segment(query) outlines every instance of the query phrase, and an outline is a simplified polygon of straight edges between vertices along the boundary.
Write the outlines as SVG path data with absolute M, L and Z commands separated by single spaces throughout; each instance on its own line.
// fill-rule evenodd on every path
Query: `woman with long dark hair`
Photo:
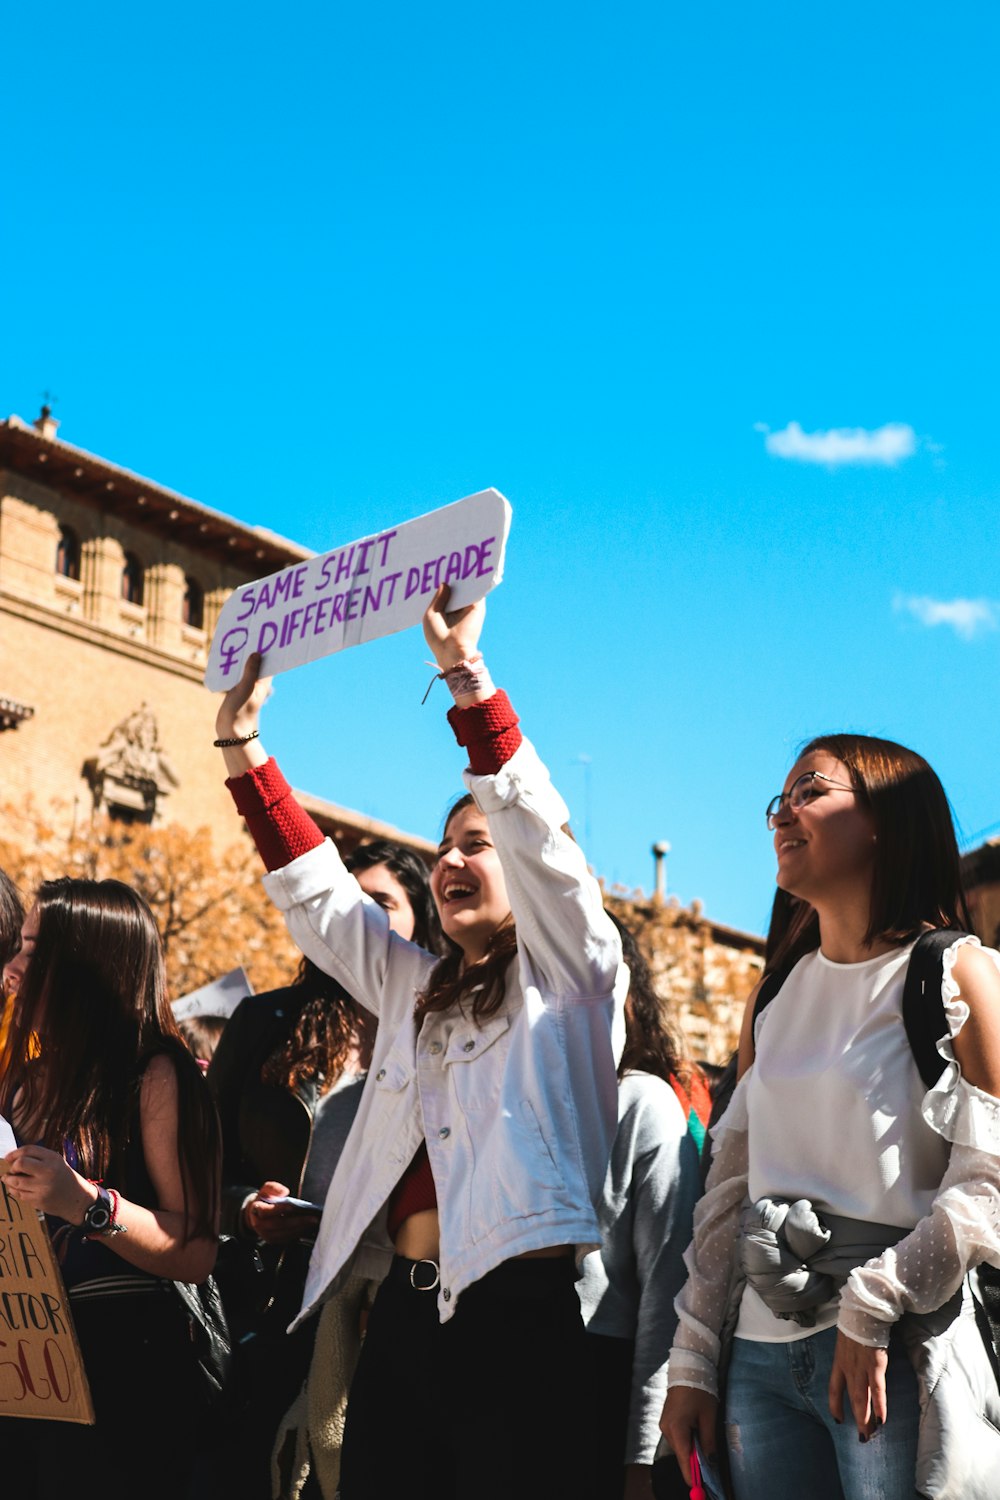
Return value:
M 807 744 L 768 809 L 782 893 L 762 989 L 773 996 L 756 1017 L 748 1004 L 741 1045 L 742 1079 L 715 1134 L 716 1155 L 696 1221 L 671 1364 L 663 1428 L 686 1471 L 695 1438 L 709 1455 L 714 1447 L 719 1367 L 729 1361 L 725 1419 L 726 1446 L 737 1500 L 765 1494 L 780 1500 L 807 1494 L 829 1500 L 962 1494 L 968 1500 L 994 1495 L 998 1462 L 996 1382 L 976 1327 L 974 1293 L 966 1273 L 983 1263 L 1000 1264 L 1000 957 L 971 937 L 950 810 L 939 780 L 923 758 L 891 741 L 841 733 Z M 914 944 L 931 929 L 954 929 L 955 940 L 944 948 L 940 998 L 924 987 L 914 1019 L 931 1028 L 942 1072 L 930 1089 L 922 1080 L 903 1012 L 903 990 Z M 951 1377 L 964 1370 L 969 1383 L 957 1394 Z
M 21 1145 L 7 1155 L 6 1188 L 18 1200 L 45 1213 L 59 1257 L 96 1412 L 94 1428 L 49 1421 L 18 1423 L 17 1447 L 34 1471 L 19 1493 L 47 1498 L 114 1487 L 108 1463 L 141 1480 L 145 1495 L 176 1497 L 186 1483 L 192 1463 L 191 1433 L 178 1440 L 199 1413 L 200 1389 L 189 1326 L 171 1282 L 203 1282 L 215 1261 L 219 1192 L 219 1138 L 215 1112 L 201 1073 L 179 1038 L 167 1001 L 163 955 L 153 916 L 142 897 L 120 882 L 65 879 L 43 883 L 23 924 L 19 989 L 0 1071 L 0 1112 L 11 1121 Z
M 297 1395 L 310 1363 L 315 1319 L 288 1335 L 287 1327 L 299 1310 L 320 1215 L 295 1203 L 322 1204 L 358 1108 L 370 1060 L 375 1022 L 336 979 L 303 957 L 295 985 L 243 1000 L 227 1024 L 206 1076 L 218 1104 L 223 1138 L 223 1231 L 242 1241 L 261 1269 L 228 1279 L 227 1310 L 240 1350 L 246 1404 L 237 1430 L 214 1460 L 244 1499 L 271 1500 L 270 1455 L 279 1421 Z M 358 847 L 345 863 L 363 891 L 385 911 L 391 930 L 433 952 L 441 943 L 425 865 L 414 852 L 382 838 Z M 252 1300 L 238 1303 L 240 1287 Z
M 568 815 L 502 692 L 495 690 L 476 647 L 485 611 L 482 603 L 446 616 L 447 589 L 442 589 L 425 615 L 425 634 L 456 703 L 449 721 L 469 755 L 468 791 L 447 816 L 430 883 L 449 948 L 443 960 L 398 937 L 302 812 L 257 739 L 258 710 L 267 690 L 256 684 L 256 659 L 224 701 L 217 722 L 235 797 L 272 872 L 264 881 L 301 949 L 379 1018 L 371 1070 L 352 1132 L 333 1177 L 305 1291 L 304 1316 L 350 1274 L 382 1276 L 350 1394 L 340 1482 L 343 1500 L 378 1500 L 382 1497 L 543 1497 L 592 1494 L 587 1457 L 589 1398 L 583 1368 L 583 1327 L 575 1287 L 574 1252 L 600 1243 L 595 1206 L 603 1185 L 617 1114 L 616 1067 L 626 980 L 619 941 L 579 848 L 563 830 Z

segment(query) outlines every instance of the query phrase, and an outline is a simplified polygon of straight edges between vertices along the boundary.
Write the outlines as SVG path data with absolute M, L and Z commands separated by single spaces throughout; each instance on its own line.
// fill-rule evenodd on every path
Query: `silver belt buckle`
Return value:
M 424 1292 L 433 1292 L 440 1284 L 440 1267 L 436 1261 L 429 1259 L 421 1259 L 413 1262 L 410 1267 L 409 1276 L 411 1287 L 416 1290 Z M 427 1285 L 418 1282 L 415 1278 L 418 1267 L 429 1266 L 433 1271 L 433 1280 Z

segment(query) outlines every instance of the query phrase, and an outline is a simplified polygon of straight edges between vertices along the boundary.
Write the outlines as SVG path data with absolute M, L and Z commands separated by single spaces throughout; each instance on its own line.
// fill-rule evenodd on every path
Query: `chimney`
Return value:
M 47 403 L 42 405 L 39 417 L 35 421 L 33 425 L 42 437 L 49 439 L 55 439 L 59 421 L 53 417 L 51 408 Z
M 665 901 L 667 888 L 666 865 L 666 857 L 671 849 L 670 843 L 665 841 L 659 841 L 652 846 L 652 852 L 654 857 L 655 877 L 654 901 L 661 904 Z

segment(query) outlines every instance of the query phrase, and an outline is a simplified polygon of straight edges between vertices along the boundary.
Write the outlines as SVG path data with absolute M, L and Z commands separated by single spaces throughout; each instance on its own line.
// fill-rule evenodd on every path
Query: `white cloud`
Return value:
M 894 601 L 894 610 L 909 613 L 923 625 L 929 627 L 944 625 L 949 627 L 964 640 L 971 640 L 979 633 L 997 628 L 1000 623 L 1000 607 L 993 601 L 981 599 L 936 600 L 926 596 L 909 596 L 897 595 Z
M 834 468 L 844 465 L 894 466 L 917 451 L 917 436 L 911 425 L 903 423 L 890 423 L 876 429 L 852 428 L 838 428 L 806 433 L 798 422 L 792 421 L 784 430 L 773 432 L 763 423 L 756 423 L 754 429 L 765 434 L 765 448 L 772 456 Z

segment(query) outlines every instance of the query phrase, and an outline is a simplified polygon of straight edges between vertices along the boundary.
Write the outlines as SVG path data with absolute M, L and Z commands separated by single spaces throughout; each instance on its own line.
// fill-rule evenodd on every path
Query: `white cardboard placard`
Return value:
M 210 649 L 205 681 L 209 689 L 226 690 L 239 680 L 246 657 L 255 650 L 263 655 L 262 674 L 272 675 L 369 640 L 395 633 L 419 622 L 435 590 L 445 582 L 451 586 L 449 608 L 461 608 L 485 596 L 502 579 L 505 547 L 512 513 L 508 502 L 496 489 L 487 489 L 417 518 L 353 542 L 236 589 L 223 607 Z
M 239 966 L 224 975 L 171 1002 L 171 1008 L 176 1022 L 196 1017 L 207 1016 L 229 1018 L 243 999 L 254 994 L 253 987 L 243 967 Z

